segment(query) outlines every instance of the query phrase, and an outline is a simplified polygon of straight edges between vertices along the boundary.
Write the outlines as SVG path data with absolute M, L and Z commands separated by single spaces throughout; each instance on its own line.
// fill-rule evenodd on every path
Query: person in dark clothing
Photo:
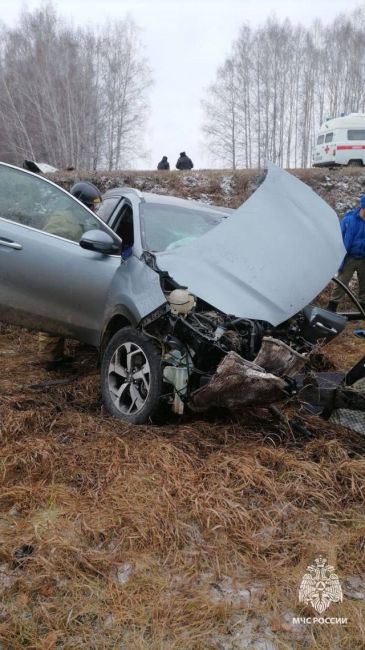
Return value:
M 168 161 L 167 156 L 163 156 L 160 162 L 158 163 L 157 168 L 159 170 L 170 170 L 170 166 Z
M 102 197 L 100 191 L 94 184 L 89 181 L 81 181 L 73 185 L 73 186 L 70 190 L 70 194 L 79 200 L 90 209 L 96 213 L 97 209 L 102 201 Z
M 192 160 L 187 156 L 185 152 L 181 152 L 176 164 L 176 168 L 180 170 L 188 170 L 192 169 L 194 165 L 193 164 Z

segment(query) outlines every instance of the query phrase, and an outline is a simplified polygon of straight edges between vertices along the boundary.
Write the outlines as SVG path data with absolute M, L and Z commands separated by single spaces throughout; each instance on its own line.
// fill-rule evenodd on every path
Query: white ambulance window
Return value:
M 364 129 L 360 130 L 361 129 L 358 129 L 354 130 L 348 130 L 348 140 L 365 140 L 365 131 Z
M 324 135 L 320 135 L 319 137 L 318 135 L 317 144 L 318 145 L 323 144 L 324 140 Z
M 333 138 L 333 132 L 329 133 L 327 133 L 325 137 L 325 141 L 326 143 L 328 142 L 332 142 Z

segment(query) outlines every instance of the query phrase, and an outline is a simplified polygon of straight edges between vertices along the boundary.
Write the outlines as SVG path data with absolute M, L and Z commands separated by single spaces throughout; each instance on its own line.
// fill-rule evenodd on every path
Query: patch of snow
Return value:
M 335 188 L 336 187 L 336 183 L 333 181 L 327 180 L 320 183 L 320 187 L 324 189 L 331 190 Z
M 15 580 L 15 578 L 12 571 L 11 570 L 9 565 L 4 563 L 0 565 L 0 590 L 3 590 L 8 588 L 11 587 Z
M 206 179 L 205 179 L 195 176 L 185 175 L 185 174 L 180 176 L 180 182 L 183 186 L 192 188 L 193 187 L 198 187 L 203 185 L 206 183 Z
M 360 576 L 350 576 L 346 578 L 344 586 L 344 595 L 351 599 L 358 600 L 365 600 L 365 575 Z
M 225 576 L 222 579 L 211 584 L 211 599 L 213 603 L 226 603 L 226 604 L 246 606 L 251 605 L 255 601 L 259 600 L 263 592 L 263 586 L 257 583 L 249 584 L 250 583 L 244 584 L 238 580 L 234 580 L 230 577 Z
M 164 195 L 168 195 L 168 188 L 157 185 L 153 186 L 148 190 L 148 191 L 152 193 Z
M 146 179 L 141 177 L 136 177 L 134 180 L 134 185 L 138 187 L 140 187 L 144 185 Z
M 339 215 L 343 215 L 348 209 L 351 209 L 348 206 L 348 202 L 343 201 L 339 200 L 340 201 L 336 201 L 335 205 L 335 209 L 336 211 Z
M 254 536 L 254 537 L 259 539 L 259 541 L 265 544 L 267 544 L 271 543 L 273 539 L 276 535 L 278 532 L 278 527 L 276 526 L 263 526 Z
M 242 616 L 236 615 L 231 618 L 229 625 L 229 630 L 227 634 L 214 635 L 210 640 L 212 647 L 218 650 L 278 650 L 278 646 L 274 642 L 274 636 L 269 628 L 263 630 L 255 631 L 260 624 L 259 620 L 249 620 Z
M 202 193 L 199 197 L 199 201 L 206 204 L 212 205 L 213 203 L 212 199 L 205 193 Z
M 134 566 L 133 565 L 129 563 L 124 563 L 126 564 L 120 565 L 117 569 L 117 581 L 119 585 L 123 585 L 127 583 L 129 580 L 134 570 Z
M 99 184 L 103 186 L 104 190 L 105 191 L 116 188 L 117 187 L 122 187 L 129 184 L 128 183 L 123 177 L 113 177 L 103 176 L 99 178 L 101 179 Z
M 289 610 L 283 616 L 283 631 L 285 630 L 291 638 L 295 637 L 294 638 L 303 642 L 308 641 L 312 638 L 311 637 L 309 626 L 298 624 L 293 624 L 293 618 L 299 616 L 293 612 Z
M 353 277 L 350 282 L 349 284 L 349 288 L 352 292 L 356 294 L 357 287 L 358 283 L 357 278 Z
M 232 176 L 223 176 L 220 182 L 220 188 L 223 195 L 226 198 L 233 196 L 234 192 L 234 180 Z
M 114 625 L 115 621 L 114 617 L 112 613 L 111 613 L 107 615 L 104 621 L 104 627 L 107 628 L 112 628 Z

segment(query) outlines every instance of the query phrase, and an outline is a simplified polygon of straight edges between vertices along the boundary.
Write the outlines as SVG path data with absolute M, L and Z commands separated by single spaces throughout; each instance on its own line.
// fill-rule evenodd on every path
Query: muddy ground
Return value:
M 2 325 L 0 329 L 0 397 L 1 413 L 0 446 L 0 648 L 4 650 L 115 650 L 267 650 L 301 648 L 328 650 L 363 650 L 365 633 L 365 440 L 360 435 L 306 414 L 295 401 L 283 407 L 286 420 L 279 422 L 265 409 L 248 410 L 243 416 L 198 419 L 188 415 L 179 423 L 172 421 L 160 426 L 129 426 L 108 416 L 102 408 L 95 353 L 70 341 L 69 350 L 76 358 L 77 375 L 61 376 L 43 371 L 36 362 L 36 335 Z M 298 602 L 298 589 L 307 566 L 321 554 L 335 567 L 343 589 L 344 601 L 331 604 L 325 615 L 347 620 L 347 624 L 293 624 L 293 617 L 315 615 L 314 609 Z M 340 371 L 348 368 L 364 354 L 364 342 L 351 334 L 356 325 L 350 322 L 346 331 L 325 349 L 328 357 Z M 300 416 L 309 431 L 299 435 L 290 422 Z M 213 176 L 211 189 L 222 199 L 222 183 Z M 352 182 L 362 185 L 358 171 Z M 353 189 L 342 199 L 350 202 Z

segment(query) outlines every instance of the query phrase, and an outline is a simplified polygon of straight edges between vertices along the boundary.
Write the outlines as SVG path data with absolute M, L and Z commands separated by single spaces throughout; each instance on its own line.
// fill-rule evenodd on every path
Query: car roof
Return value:
M 331 118 L 329 118 L 323 123 L 320 128 L 320 133 L 328 132 L 334 129 L 339 128 L 359 128 L 364 129 L 365 123 L 365 114 L 355 113 L 344 116 Z
M 109 198 L 115 198 L 123 196 L 128 196 L 128 194 L 136 194 L 140 200 L 150 204 L 168 205 L 172 205 L 183 208 L 193 210 L 195 209 L 211 211 L 215 211 L 228 214 L 234 211 L 233 209 L 209 204 L 198 201 L 167 195 L 158 194 L 149 192 L 142 192 L 138 189 L 127 187 L 118 187 L 107 191 L 103 196 L 103 200 Z

